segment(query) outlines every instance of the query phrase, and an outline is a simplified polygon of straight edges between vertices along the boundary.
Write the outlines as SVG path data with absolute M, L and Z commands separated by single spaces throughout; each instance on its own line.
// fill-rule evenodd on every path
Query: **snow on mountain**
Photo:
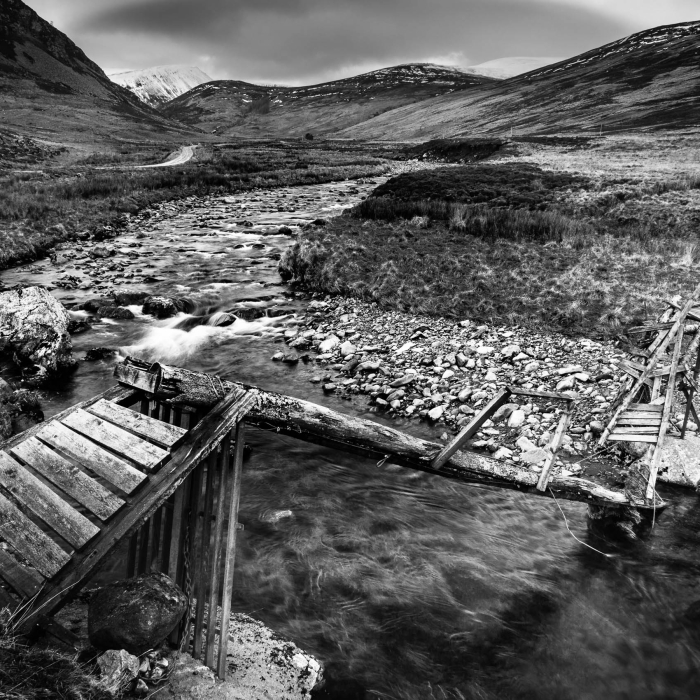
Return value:
M 109 76 L 112 81 L 128 89 L 144 102 L 152 106 L 163 104 L 185 93 L 200 84 L 209 82 L 213 80 L 197 67 L 176 65 L 159 67 L 113 74 Z
M 487 76 L 498 79 L 505 79 L 528 72 L 533 71 L 548 65 L 562 61 L 563 59 L 559 57 L 503 57 L 471 66 L 465 69 L 469 73 Z

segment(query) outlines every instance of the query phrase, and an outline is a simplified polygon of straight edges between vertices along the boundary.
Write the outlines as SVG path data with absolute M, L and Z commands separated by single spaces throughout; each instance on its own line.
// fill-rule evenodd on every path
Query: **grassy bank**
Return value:
M 132 152 L 97 154 L 85 157 L 68 167 L 24 172 L 6 171 L 0 174 L 0 269 L 42 256 L 56 244 L 71 237 L 91 235 L 105 236 L 125 225 L 128 215 L 157 202 L 193 195 L 225 194 L 254 188 L 309 184 L 374 175 L 385 171 L 386 161 L 358 149 L 335 150 L 331 147 L 281 144 L 252 144 L 198 149 L 195 160 L 183 166 L 159 169 L 133 170 L 128 165 L 162 161 L 168 153 L 168 147 L 138 150 L 135 146 Z
M 94 662 L 80 663 L 76 654 L 45 647 L 39 645 L 29 646 L 14 633 L 14 617 L 7 608 L 0 608 L 0 698 L 11 700 L 36 700 L 50 698 L 60 698 L 66 700 L 113 700 L 116 696 L 100 685 L 98 677 L 94 671 Z
M 697 283 L 697 264 L 700 258 L 695 211 L 683 205 L 671 209 L 668 203 L 687 196 L 695 181 L 686 179 L 655 183 L 656 190 L 672 200 L 660 201 L 647 184 L 597 182 L 514 163 L 510 165 L 484 165 L 403 175 L 391 179 L 360 205 L 325 227 L 306 231 L 280 261 L 281 274 L 311 290 L 342 294 L 378 302 L 381 306 L 416 313 L 520 325 L 606 337 L 617 335 L 627 326 L 655 316 L 666 298 L 691 291 Z

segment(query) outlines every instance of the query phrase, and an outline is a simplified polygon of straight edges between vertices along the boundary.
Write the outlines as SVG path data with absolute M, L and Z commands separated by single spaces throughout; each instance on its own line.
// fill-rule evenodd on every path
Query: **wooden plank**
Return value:
M 4 452 L 0 452 L 0 484 L 27 509 L 40 518 L 59 535 L 74 547 L 80 548 L 99 532 L 99 528 L 72 507 L 18 462 Z
M 700 307 L 693 307 L 688 313 L 688 318 L 695 321 L 700 321 Z M 666 304 L 674 309 L 679 310 L 683 307 L 671 300 L 666 300 Z
M 108 452 L 82 436 L 66 427 L 61 423 L 52 420 L 49 424 L 44 425 L 38 435 L 40 439 L 55 448 L 60 450 L 73 459 L 95 472 L 129 495 L 146 479 L 146 475 L 119 458 Z
M 660 425 L 648 426 L 649 425 L 637 426 L 638 425 L 633 426 L 627 425 L 623 426 L 619 425 L 615 430 L 627 434 L 641 434 L 658 435 L 660 430 Z
M 44 580 L 39 573 L 17 562 L 13 556 L 5 550 L 0 548 L 0 575 L 7 584 L 19 595 L 24 598 L 31 598 L 39 591 L 44 582 Z
M 644 426 L 649 426 L 660 427 L 661 423 L 661 418 L 631 418 L 623 417 L 618 420 L 617 426 L 631 425 Z
M 199 569 L 194 594 L 197 600 L 194 631 L 192 656 L 197 659 L 201 658 L 203 645 L 203 629 L 205 613 L 205 600 L 207 596 L 207 588 L 212 563 L 210 557 L 211 549 L 211 527 L 214 502 L 218 457 L 217 452 L 212 452 L 209 456 L 207 462 L 207 474 L 204 497 L 204 510 L 201 522 L 201 537 L 199 551 Z
M 224 533 L 224 521 L 226 514 L 227 496 L 230 478 L 230 460 L 229 455 L 231 444 L 230 433 L 222 442 L 217 468 L 219 475 L 217 490 L 215 522 L 212 541 L 212 549 L 210 559 L 208 609 L 205 654 L 205 664 L 210 668 L 215 669 L 214 652 L 218 601 L 220 589 L 220 562 L 222 553 Z
M 89 545 L 75 555 L 70 563 L 61 574 L 49 582 L 37 599 L 33 607 L 34 612 L 28 610 L 21 629 L 31 629 L 36 621 L 36 610 L 41 607 L 43 614 L 49 615 L 76 596 L 82 586 L 104 561 L 106 556 L 155 512 L 162 503 L 177 490 L 193 469 L 215 449 L 220 442 L 231 429 L 255 405 L 256 397 L 251 393 L 234 389 L 212 409 L 196 428 L 191 431 L 174 454 L 168 466 L 150 478 L 148 486 L 133 496 L 129 508 L 125 508 L 115 515 L 109 527 L 103 529 Z
M 148 471 L 151 471 L 162 464 L 169 456 L 169 452 L 138 437 L 104 420 L 81 409 L 79 409 L 64 418 L 62 424 L 90 438 L 97 443 L 114 451 L 119 455 L 135 462 Z
M 120 405 L 128 405 L 139 395 L 138 391 L 131 387 L 115 386 L 94 397 L 73 406 L 52 417 L 51 420 L 60 420 L 71 412 L 77 408 L 84 408 L 96 401 L 102 398 Z M 9 452 L 11 448 L 29 438 L 38 434 L 46 423 L 39 423 L 0 444 L 0 449 Z
M 124 505 L 124 501 L 82 471 L 36 438 L 32 436 L 23 442 L 11 448 L 12 454 L 19 458 L 37 472 L 60 488 L 68 495 L 80 503 L 101 520 L 106 520 Z
M 549 446 L 550 452 L 546 459 L 538 480 L 537 489 L 543 492 L 546 490 L 550 477 L 551 471 L 554 465 L 557 451 L 568 428 L 573 410 L 573 403 L 570 399 L 566 408 L 563 412 L 553 437 Z
M 13 546 L 16 551 L 24 558 L 28 560 L 41 574 L 48 578 L 55 576 L 70 559 L 69 555 L 44 533 L 15 506 L 4 495 L 0 494 L 0 536 Z
M 231 487 L 231 494 L 229 498 L 227 541 L 224 548 L 225 556 L 220 624 L 219 649 L 217 668 L 218 675 L 222 680 L 226 680 L 228 642 L 231 610 L 237 538 L 237 527 L 242 476 L 242 470 L 244 447 L 244 424 L 240 421 L 236 426 L 234 437 L 235 443 L 234 459 L 232 460 Z
M 118 377 L 119 382 L 132 388 L 136 388 L 151 394 L 154 393 L 155 387 L 157 380 L 157 375 L 149 373 L 145 375 L 137 371 L 131 367 L 124 367 Z
M 625 432 L 614 432 L 610 434 L 609 439 L 612 441 L 644 442 L 652 443 L 656 443 L 659 435 L 648 435 L 632 434 Z
M 507 401 L 512 392 L 508 387 L 500 391 L 458 434 L 451 442 L 442 449 L 432 462 L 431 467 L 438 471 L 462 445 L 476 433 L 497 409 Z
M 671 364 L 671 370 L 667 384 L 664 408 L 662 415 L 662 421 L 650 466 L 650 472 L 646 495 L 647 501 L 653 501 L 655 497 L 655 487 L 660 461 L 661 454 L 670 421 L 673 406 L 675 398 L 676 370 L 680 360 L 684 333 L 682 327 L 677 334 Z
M 655 412 L 660 414 L 663 410 L 663 406 L 659 404 L 639 403 L 630 403 L 629 410 L 636 411 L 642 411 Z
M 172 449 L 184 436 L 188 432 L 184 429 L 171 425 L 109 402 L 102 400 L 88 407 L 88 412 L 148 440 L 166 449 Z
M 573 398 L 569 395 L 557 392 L 543 391 L 539 391 L 528 389 L 517 388 L 510 386 L 508 388 L 511 394 L 517 396 L 523 396 L 555 399 L 556 400 L 569 401 Z
M 700 294 L 700 283 L 693 292 L 693 293 L 677 316 L 673 327 L 659 344 L 650 358 L 644 370 L 636 381 L 631 390 L 626 396 L 616 410 L 609 423 L 603 432 L 599 441 L 600 446 L 604 445 L 616 422 L 619 417 L 629 406 L 640 389 L 649 378 L 656 365 L 670 343 L 676 336 L 688 313 L 695 303 Z M 700 343 L 700 334 L 698 334 L 698 339 Z

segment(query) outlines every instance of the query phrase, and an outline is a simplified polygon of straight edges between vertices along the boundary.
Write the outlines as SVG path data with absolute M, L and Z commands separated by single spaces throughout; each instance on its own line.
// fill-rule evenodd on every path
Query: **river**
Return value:
M 422 699 L 611 699 L 692 698 L 700 696 L 700 605 L 693 616 L 685 612 L 700 596 L 700 508 L 695 495 L 664 489 L 670 505 L 648 538 L 633 543 L 604 541 L 588 531 L 585 505 L 560 503 L 496 489 L 479 488 L 372 461 L 251 429 L 246 436 L 254 451 L 245 465 L 240 518 L 246 529 L 240 533 L 233 610 L 250 613 L 322 660 L 334 684 L 324 697 Z M 311 380 L 314 364 L 290 366 L 270 360 L 306 303 L 291 297 L 277 275 L 277 259 L 293 239 L 271 231 L 330 216 L 372 190 L 374 183 L 347 182 L 255 192 L 191 202 L 178 213 L 108 243 L 119 251 L 113 260 L 132 283 L 117 282 L 117 287 L 191 298 L 195 311 L 158 322 L 135 307 L 133 321 L 103 320 L 73 339 L 77 358 L 96 345 L 118 349 L 118 357 L 84 363 L 60 390 L 45 393 L 43 404 L 47 417 L 112 385 L 113 362 L 127 354 L 202 370 L 329 405 L 341 411 L 381 420 L 359 397 L 350 401 L 324 395 Z M 68 260 L 62 250 L 58 265 L 44 260 L 0 273 L 0 282 L 55 285 L 69 274 L 88 281 L 93 263 L 87 258 Z M 98 291 L 56 287 L 53 293 L 67 303 L 96 296 Z M 124 552 L 118 553 L 100 580 L 123 576 Z M 414 421 L 400 426 L 426 438 L 443 431 Z M 215 326 L 218 312 L 242 313 L 247 317 L 225 327 Z M 564 514 L 574 535 L 599 551 L 580 545 L 566 529 Z

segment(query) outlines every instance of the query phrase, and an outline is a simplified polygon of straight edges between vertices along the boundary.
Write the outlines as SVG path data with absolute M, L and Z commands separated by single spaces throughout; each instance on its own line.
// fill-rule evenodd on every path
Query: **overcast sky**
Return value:
M 568 57 L 635 32 L 658 25 L 700 20 L 700 0 L 25 0 L 31 7 L 65 33 L 108 73 L 171 64 L 197 65 L 214 79 L 238 79 L 253 82 L 309 84 L 400 63 L 427 61 L 467 66 L 507 56 Z

